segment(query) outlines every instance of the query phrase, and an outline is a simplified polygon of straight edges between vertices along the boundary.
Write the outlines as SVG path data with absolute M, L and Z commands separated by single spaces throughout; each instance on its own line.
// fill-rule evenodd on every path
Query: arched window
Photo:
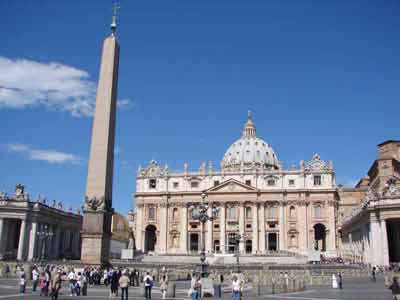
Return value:
M 245 214 L 247 219 L 248 218 L 252 218 L 251 212 L 252 213 L 251 207 L 246 207 Z
M 291 206 L 290 209 L 290 219 L 292 219 L 292 220 L 296 219 L 296 210 L 294 206 Z
M 179 219 L 178 214 L 178 208 L 174 207 L 176 208 L 173 208 L 172 217 L 173 220 L 176 221 Z
M 228 219 L 231 220 L 235 220 L 237 217 L 237 211 L 236 207 L 229 207 L 227 210 Z

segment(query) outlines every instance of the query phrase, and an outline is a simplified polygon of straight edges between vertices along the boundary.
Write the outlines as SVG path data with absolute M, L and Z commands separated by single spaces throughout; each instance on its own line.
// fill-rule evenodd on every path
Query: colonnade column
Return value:
M 31 224 L 31 228 L 29 241 L 29 245 L 28 260 L 31 261 L 35 258 L 35 255 L 37 243 L 36 244 L 37 238 L 37 222 L 32 222 Z
M 26 225 L 26 220 L 21 220 L 21 224 L 19 240 L 17 258 L 17 260 L 22 260 L 24 259 L 25 245 Z
M 265 238 L 266 238 L 265 225 L 265 207 L 264 203 L 261 203 L 259 209 L 259 226 L 260 230 L 259 243 L 259 250 L 261 253 L 265 253 L 265 247 L 266 243 Z
M 382 219 L 381 220 L 380 224 L 381 230 L 381 245 L 382 253 L 381 258 L 382 256 L 382 264 L 385 266 L 389 266 L 389 257 L 388 240 L 387 233 L 386 220 Z
M 55 259 L 59 259 L 60 253 L 60 241 L 61 231 L 59 226 L 56 226 L 54 240 L 55 238 L 55 243 L 54 255 Z
M 135 241 L 137 250 L 138 249 L 142 249 L 140 250 L 144 251 L 144 246 L 142 242 L 142 233 L 143 227 L 142 220 L 143 208 L 144 210 L 143 205 L 139 205 L 137 206 L 136 217 L 136 237 L 135 235 L 136 240 Z
M 244 225 L 245 214 L 244 203 L 240 203 L 239 206 L 239 232 L 243 239 L 245 232 L 245 223 Z M 244 253 L 245 251 L 245 241 L 243 241 L 239 243 L 239 249 L 240 253 Z
M 226 212 L 226 205 L 225 203 L 221 203 L 220 214 L 220 249 L 222 253 L 226 253 Z
M 209 220 L 208 220 L 206 224 L 207 224 L 206 229 L 207 227 L 206 242 L 205 248 L 206 252 L 213 252 L 212 246 L 213 238 L 213 221 Z M 212 216 L 212 203 L 210 203 L 207 213 L 210 216 Z
M 180 248 L 182 253 L 187 254 L 187 244 L 188 226 L 187 215 L 188 209 L 185 203 L 183 205 L 181 208 L 181 221 L 180 240 Z
M 258 205 L 256 202 L 253 206 L 253 219 L 252 226 L 253 230 L 252 247 L 252 252 L 253 254 L 257 254 L 259 250 L 258 245 L 259 245 L 259 241 L 258 218 Z
M 372 264 L 376 265 L 380 265 L 380 259 L 381 255 L 380 251 L 381 243 L 381 234 L 379 226 L 379 223 L 375 220 L 371 220 L 371 232 L 372 252 Z

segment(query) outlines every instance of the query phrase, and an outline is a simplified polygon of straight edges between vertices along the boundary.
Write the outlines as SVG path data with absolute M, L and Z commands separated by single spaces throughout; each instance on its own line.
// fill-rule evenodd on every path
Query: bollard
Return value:
M 167 293 L 166 293 L 168 298 L 175 298 L 176 290 L 176 286 L 175 282 L 170 283 L 168 285 L 167 289 Z

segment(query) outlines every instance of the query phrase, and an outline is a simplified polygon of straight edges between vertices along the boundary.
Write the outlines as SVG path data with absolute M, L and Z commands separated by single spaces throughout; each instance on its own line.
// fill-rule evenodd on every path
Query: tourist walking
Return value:
M 240 294 L 241 292 L 241 285 L 239 280 L 237 276 L 233 276 L 232 283 L 232 299 L 235 300 L 240 300 L 241 296 Z
M 36 292 L 37 287 L 39 282 L 39 275 L 40 275 L 38 271 L 36 266 L 35 266 L 32 271 L 32 292 Z
M 10 274 L 10 267 L 7 263 L 4 268 L 5 278 L 8 278 Z
M 376 282 L 376 268 L 375 265 L 372 269 L 371 276 L 372 274 L 372 276 L 371 280 L 375 282 Z
M 129 278 L 126 273 L 127 272 L 124 272 L 119 279 L 119 285 L 121 289 L 121 300 L 128 299 L 128 294 L 129 282 Z M 125 299 L 124 297 L 125 294 Z
M 20 294 L 25 294 L 26 284 L 26 277 L 25 273 L 23 269 L 21 269 L 19 281 L 19 290 Z
M 147 272 L 143 280 L 144 281 L 145 291 L 145 295 L 146 299 L 151 299 L 151 292 L 153 284 L 153 279 L 149 272 Z
M 72 295 L 76 294 L 76 275 L 73 269 L 72 268 L 68 275 L 69 284 L 70 290 L 70 296 L 74 296 Z
M 81 295 L 81 290 L 83 283 L 83 281 L 82 276 L 80 272 L 78 272 L 78 274 L 76 278 L 76 295 L 79 296 Z
M 201 289 L 202 285 L 201 284 L 200 277 L 198 274 L 197 276 L 193 276 L 192 282 L 191 283 L 191 287 L 192 291 L 191 296 L 192 300 L 196 300 L 200 299 L 201 295 Z
M 82 294 L 83 296 L 87 296 L 88 281 L 88 277 L 86 272 L 84 271 L 82 275 L 82 286 L 81 291 L 82 289 Z
M 400 286 L 397 275 L 394 278 L 393 276 L 393 281 L 391 285 L 390 284 L 389 289 L 391 289 L 393 297 L 393 300 L 400 300 Z
M 117 293 L 119 285 L 117 274 L 115 270 L 112 270 L 110 281 L 110 300 L 115 300 L 116 298 Z
M 58 270 L 56 274 L 53 277 L 51 281 L 51 294 L 52 300 L 57 300 L 58 298 L 59 291 L 61 287 L 61 281 L 62 283 L 61 276 L 61 270 Z
M 160 290 L 162 294 L 162 299 L 165 299 L 168 287 L 168 280 L 166 276 L 167 275 L 163 275 L 160 282 Z
M 338 275 L 338 285 L 340 290 L 344 289 L 343 288 L 343 280 L 341 272 L 339 272 Z

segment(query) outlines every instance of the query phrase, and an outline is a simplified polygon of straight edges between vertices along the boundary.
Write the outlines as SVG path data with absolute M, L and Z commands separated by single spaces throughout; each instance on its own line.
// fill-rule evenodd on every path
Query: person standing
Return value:
M 19 281 L 19 285 L 20 289 L 19 287 L 20 294 L 25 294 L 26 284 L 26 277 L 25 273 L 23 269 L 21 269 Z
M 400 300 L 400 286 L 397 275 L 393 277 L 393 281 L 392 283 L 389 287 L 389 289 L 391 289 L 393 297 L 393 300 Z
M 338 288 L 338 284 L 337 279 L 335 274 L 332 274 L 332 287 L 333 289 L 337 289 Z
M 76 295 L 79 296 L 81 295 L 81 289 L 83 284 L 81 272 L 78 272 L 76 279 Z
M 372 273 L 371 274 L 372 276 L 371 280 L 374 282 L 376 282 L 376 268 L 375 265 L 372 269 Z
M 61 281 L 62 283 L 61 276 L 61 270 L 58 270 L 57 273 L 53 277 L 51 281 L 51 294 L 52 300 L 57 300 L 58 298 L 59 291 L 61 287 Z
M 168 288 L 168 280 L 166 276 L 167 275 L 163 275 L 160 282 L 160 288 L 162 295 L 162 299 L 165 299 L 167 290 Z
M 112 270 L 110 281 L 110 300 L 115 300 L 116 298 L 117 293 L 119 285 L 117 274 L 115 270 Z
M 36 267 L 37 266 L 35 266 L 32 271 L 32 292 L 36 292 L 37 286 L 38 286 L 39 278 L 39 273 Z
M 127 272 L 124 272 L 119 279 L 119 285 L 121 289 L 121 300 L 128 299 L 128 294 L 129 282 L 129 278 L 126 273 Z M 124 297 L 125 294 L 125 299 Z
M 232 300 L 240 300 L 241 296 L 240 297 L 241 285 L 239 279 L 238 280 L 237 276 L 233 276 L 232 283 Z
M 143 280 L 144 281 L 145 291 L 145 295 L 146 299 L 151 299 L 151 292 L 153 284 L 153 279 L 149 272 L 147 272 L 146 275 Z
M 201 284 L 200 277 L 199 275 L 192 277 L 195 279 L 193 280 L 192 278 L 191 287 L 192 291 L 191 296 L 192 300 L 196 300 L 200 299 L 201 293 Z
M 68 275 L 69 284 L 70 288 L 70 296 L 73 296 L 76 292 L 76 275 L 73 269 L 72 268 Z
M 339 272 L 338 275 L 338 285 L 340 290 L 344 289 L 343 288 L 343 280 L 341 272 Z

